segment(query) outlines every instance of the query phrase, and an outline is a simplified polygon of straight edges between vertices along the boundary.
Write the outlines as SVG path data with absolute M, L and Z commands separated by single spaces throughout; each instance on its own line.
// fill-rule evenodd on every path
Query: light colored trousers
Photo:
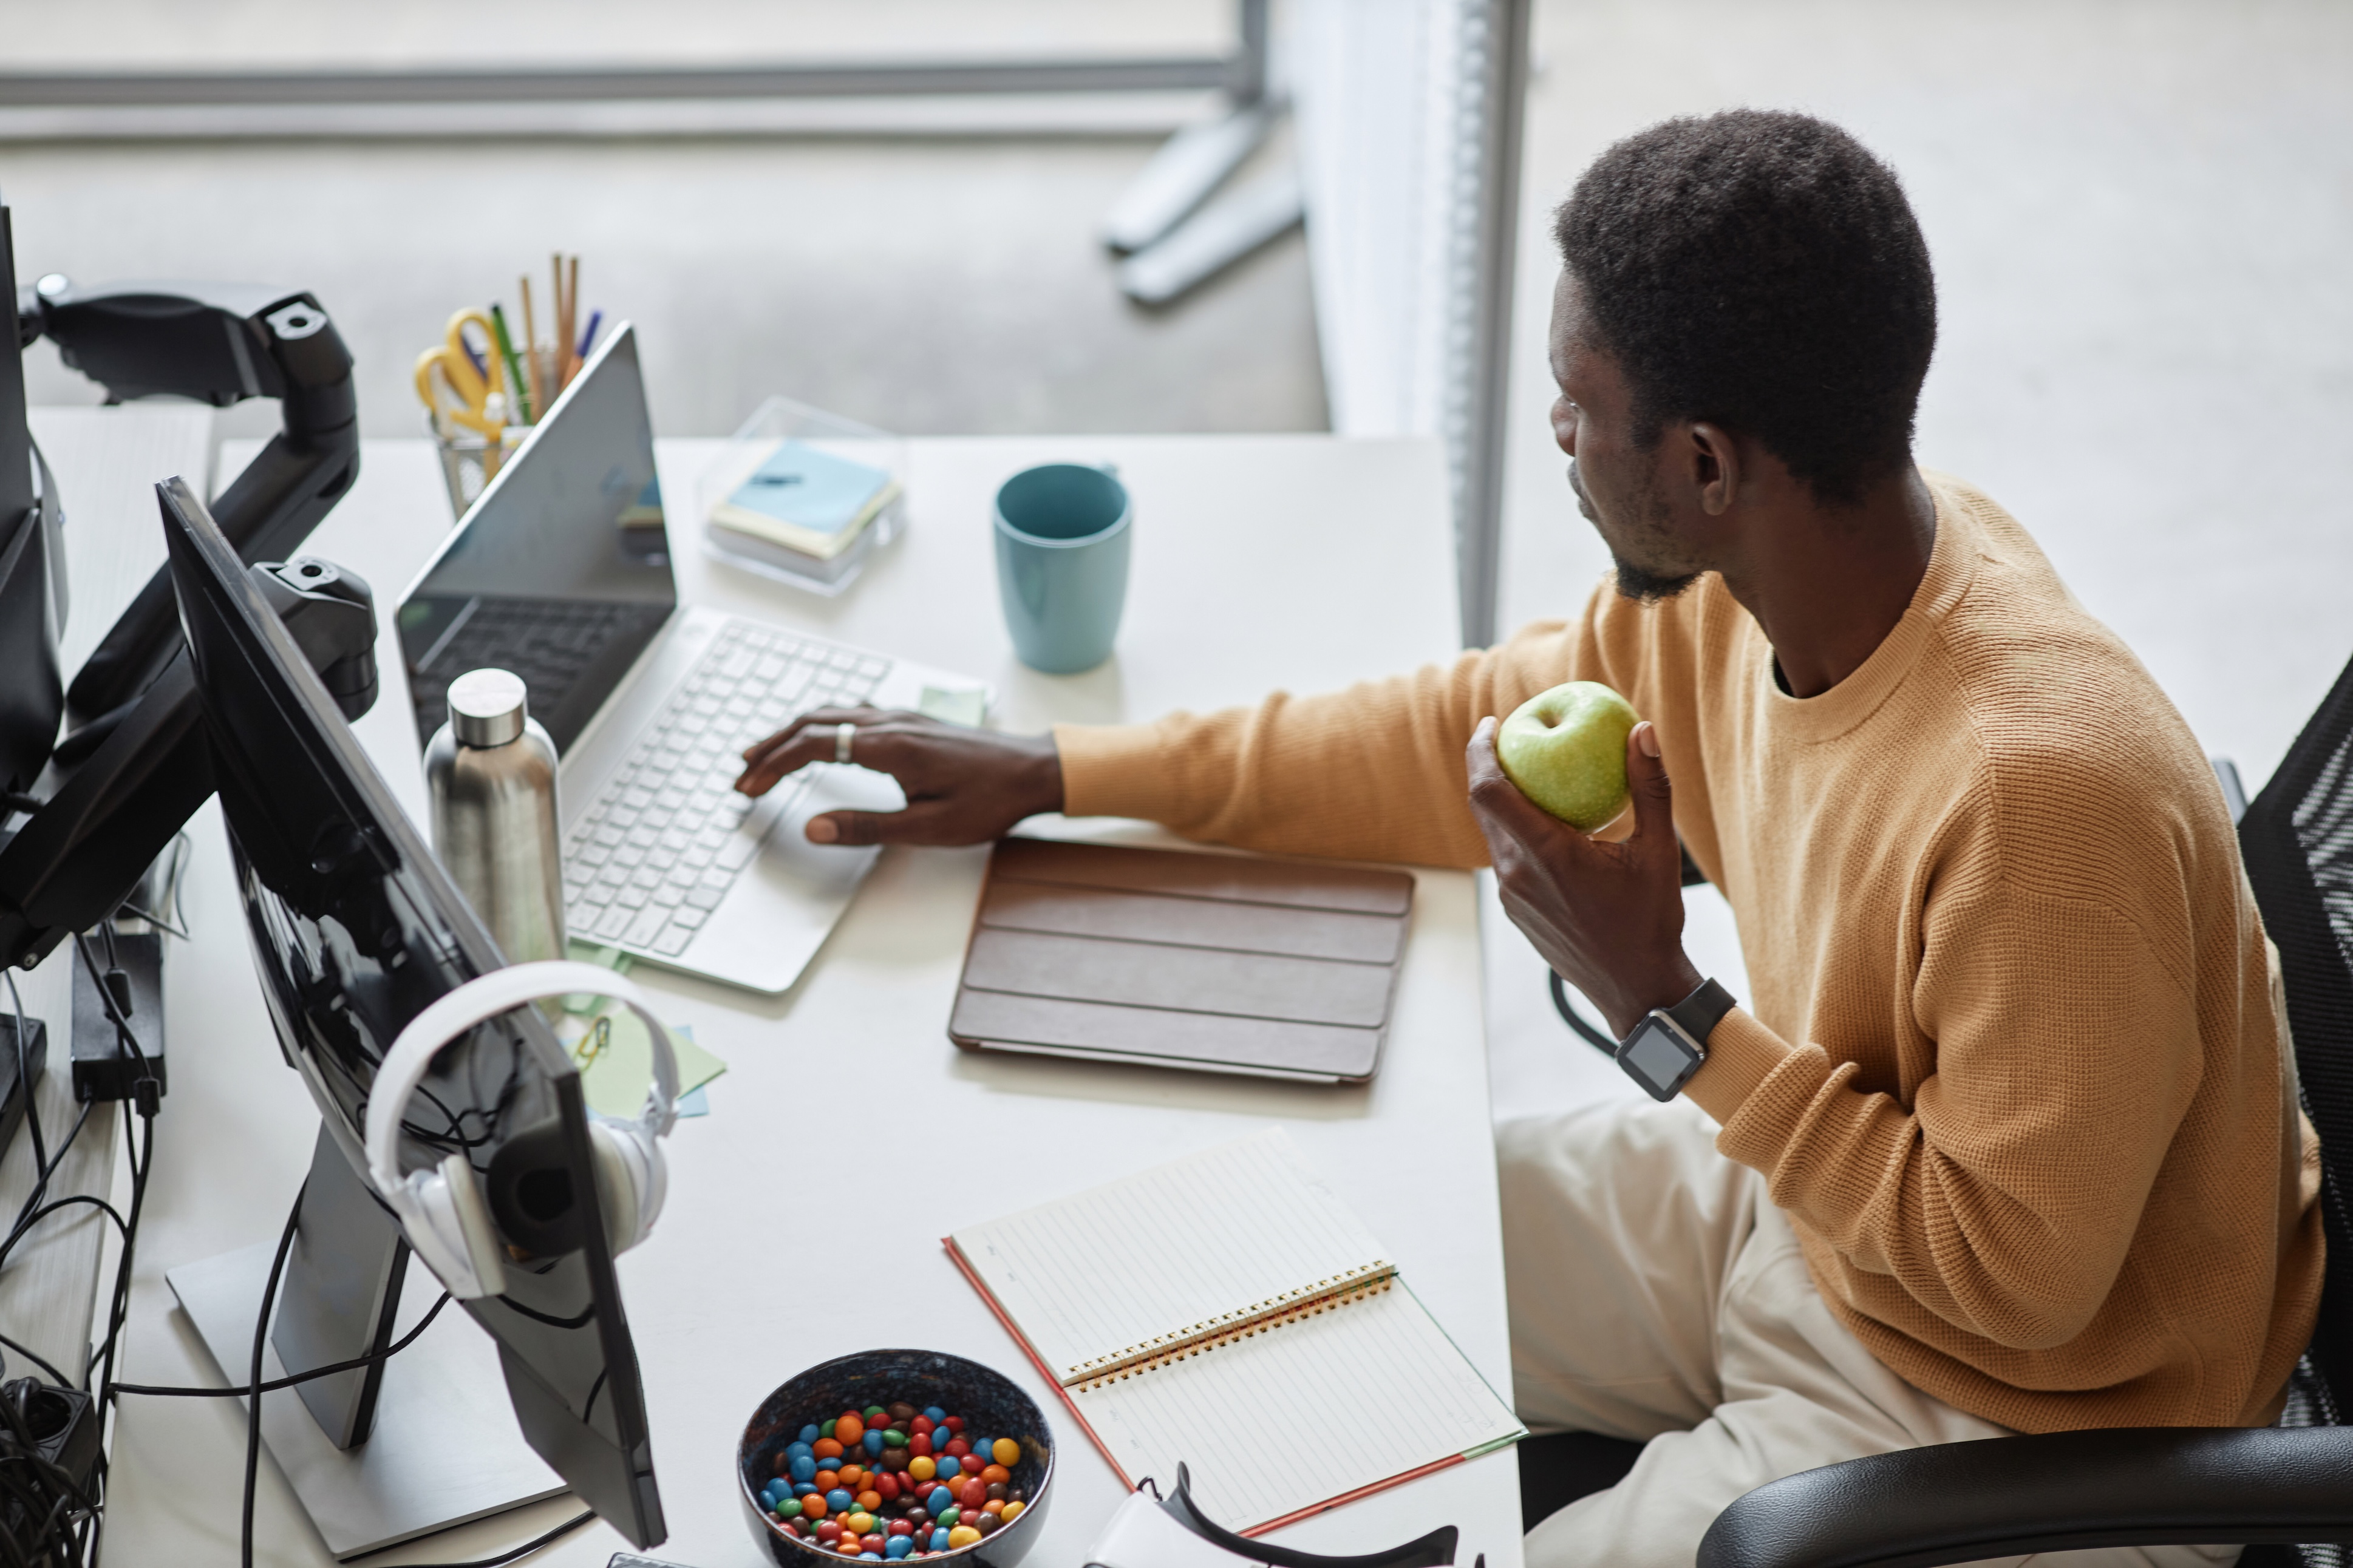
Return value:
M 1831 1314 L 1814 1286 L 1787 1218 L 1767 1197 L 1762 1178 L 1715 1151 L 1715 1124 L 1686 1101 L 1607 1103 L 1565 1116 L 1504 1122 L 1497 1131 L 1515 1403 L 1534 1431 L 1579 1430 L 1646 1443 L 1627 1479 L 1538 1522 L 1525 1538 L 1527 1568 L 1689 1568 L 1710 1522 L 1738 1496 L 1779 1477 L 1865 1455 L 2011 1434 L 1912 1387 L 1885 1368 Z M 2002 1561 L 2039 1568 L 2206 1568 L 2235 1562 L 2237 1546 L 2056 1552 Z

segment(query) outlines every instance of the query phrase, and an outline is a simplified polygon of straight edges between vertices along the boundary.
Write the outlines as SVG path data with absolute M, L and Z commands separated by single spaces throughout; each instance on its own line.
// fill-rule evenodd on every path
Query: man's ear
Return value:
M 1700 509 L 1709 516 L 1721 516 L 1729 510 L 1738 493 L 1743 476 L 1736 447 L 1726 432 L 1708 422 L 1697 422 L 1684 427 L 1684 438 L 1688 443 L 1693 481 Z

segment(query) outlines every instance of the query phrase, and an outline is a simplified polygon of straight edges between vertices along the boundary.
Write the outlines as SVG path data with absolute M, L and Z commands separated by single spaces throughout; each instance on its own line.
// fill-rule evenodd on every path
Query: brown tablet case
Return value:
M 1415 885 L 1405 872 L 1214 854 L 1007 838 L 993 852 L 948 1032 L 959 1047 L 1330 1082 L 1364 1082 L 1373 1075 L 1385 1040 Z

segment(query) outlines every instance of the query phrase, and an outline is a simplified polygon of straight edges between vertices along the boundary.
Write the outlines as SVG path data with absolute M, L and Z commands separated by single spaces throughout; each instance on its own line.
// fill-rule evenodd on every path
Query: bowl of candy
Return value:
M 945 1352 L 896 1349 L 855 1352 L 806 1370 L 768 1394 L 747 1425 L 737 1452 L 740 1490 L 752 1532 L 775 1563 L 803 1568 L 817 1559 L 899 1562 L 944 1558 L 983 1568 L 1011 1568 L 1033 1545 L 1045 1511 L 1054 1459 L 1054 1437 L 1039 1405 L 1008 1378 L 979 1363 Z

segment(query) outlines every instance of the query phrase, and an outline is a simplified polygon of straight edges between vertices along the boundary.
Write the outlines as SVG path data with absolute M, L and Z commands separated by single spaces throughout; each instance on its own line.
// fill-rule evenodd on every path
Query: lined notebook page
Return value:
M 1041 1361 L 1066 1384 L 1090 1362 L 1114 1355 L 1383 1260 L 1378 1244 L 1279 1127 L 1043 1205 L 954 1233 L 955 1247 Z
M 1148 1475 L 1171 1487 L 1180 1460 L 1189 1469 L 1194 1497 L 1209 1517 L 1237 1531 L 1252 1529 L 1460 1454 L 1470 1453 L 1522 1435 L 1522 1426 L 1400 1281 L 1376 1294 L 1095 1389 L 1072 1389 L 1070 1397 L 1116 1465 L 1132 1482 Z M 1303 1422 L 1283 1421 L 1277 1437 L 1261 1421 L 1265 1412 L 1313 1415 Z

